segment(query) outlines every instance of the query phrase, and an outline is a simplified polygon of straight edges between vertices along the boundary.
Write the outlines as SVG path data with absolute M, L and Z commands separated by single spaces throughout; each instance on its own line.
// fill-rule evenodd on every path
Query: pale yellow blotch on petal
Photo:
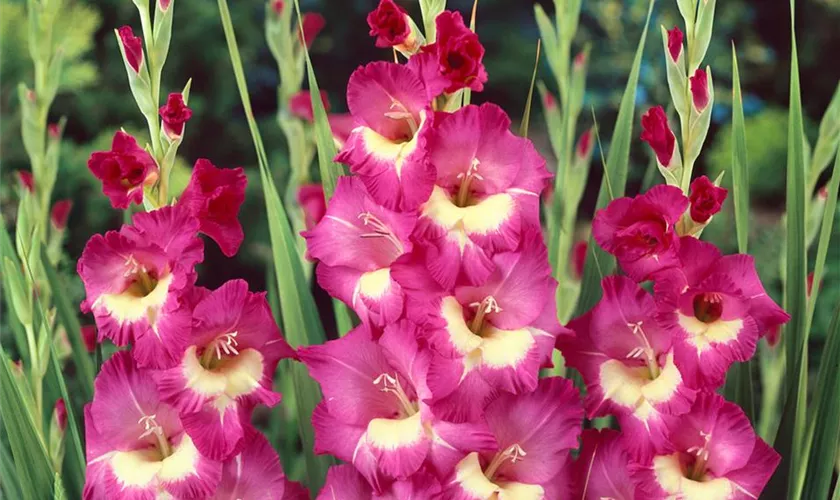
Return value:
M 197 464 L 200 457 L 199 453 L 193 442 L 189 436 L 184 434 L 180 442 L 173 450 L 173 454 L 163 460 L 161 469 L 159 474 L 159 478 L 164 481 L 176 481 L 187 477 L 190 475 L 197 475 Z
M 696 481 L 686 478 L 680 463 L 679 453 L 665 456 L 658 456 L 654 458 L 653 468 L 657 482 L 664 490 L 675 498 L 686 500 L 727 500 L 731 498 L 734 492 L 732 483 L 727 478 L 710 478 L 704 481 Z
M 701 353 L 706 350 L 713 348 L 714 344 L 728 343 L 736 339 L 743 326 L 743 320 L 739 319 L 735 319 L 727 321 L 719 319 L 711 323 L 705 323 L 693 316 L 687 316 L 679 313 L 679 324 L 689 335 L 687 341 L 692 345 Z
M 115 452 L 109 462 L 117 481 L 124 487 L 145 488 L 151 486 L 157 481 L 168 482 L 182 480 L 191 475 L 197 475 L 197 462 L 199 458 L 199 454 L 192 441 L 185 433 L 176 448 L 175 446 L 171 455 L 161 460 L 161 455 L 157 449 L 150 449 Z
M 493 498 L 499 491 L 499 487 L 488 479 L 485 475 L 481 467 L 477 452 L 472 452 L 460 461 L 456 466 L 456 477 L 455 481 L 461 486 L 461 488 L 475 497 L 484 499 L 489 498 Z
M 356 129 L 361 131 L 363 143 L 366 151 L 378 160 L 389 162 L 394 164 L 397 177 L 401 177 L 401 170 L 406 158 L 412 154 L 417 147 L 419 133 L 415 133 L 411 140 L 404 142 L 395 142 L 381 135 L 372 129 L 365 127 L 360 127 Z M 422 112 L 421 117 L 420 130 L 426 125 L 426 114 Z
M 622 406 L 634 409 L 634 416 L 646 421 L 656 411 L 653 405 L 667 401 L 673 396 L 682 379 L 680 374 L 673 361 L 673 354 L 669 354 L 665 365 L 656 379 L 651 380 L 649 368 L 643 366 L 631 367 L 618 360 L 610 360 L 602 364 L 600 368 L 600 381 L 604 391 L 604 399 L 609 399 Z
M 149 319 L 150 323 L 154 324 L 156 311 L 164 305 L 173 276 L 169 274 L 159 280 L 154 288 L 149 294 L 144 296 L 140 295 L 133 284 L 120 294 L 104 294 L 97 299 L 94 307 L 101 304 L 111 316 L 120 324 L 137 322 L 143 319 Z
M 356 293 L 372 299 L 379 299 L 385 295 L 391 288 L 391 281 L 390 268 L 384 268 L 375 271 L 367 272 L 362 274 L 357 285 Z
M 426 438 L 426 433 L 421 421 L 421 416 L 419 412 L 411 416 L 401 419 L 397 419 L 375 418 L 369 422 L 366 432 L 366 439 L 369 444 L 379 449 L 390 450 L 395 450 L 399 448 L 413 446 Z
M 534 338 L 527 329 L 511 330 L 502 330 L 487 324 L 482 331 L 482 342 L 480 348 L 482 355 L 482 364 L 494 368 L 501 368 L 514 367 L 523 361 L 535 343 Z
M 429 200 L 422 206 L 421 214 L 431 219 L 446 230 L 453 232 L 462 231 L 467 234 L 485 235 L 498 230 L 511 216 L 515 209 L 515 201 L 511 195 L 504 193 L 491 195 L 475 204 L 464 207 L 458 207 L 453 201 L 451 196 L 441 187 L 435 186 Z
M 201 365 L 194 346 L 190 346 L 184 356 L 182 366 L 183 373 L 187 383 L 187 388 L 208 397 L 226 396 L 231 399 L 252 393 L 258 386 L 263 373 L 263 355 L 255 349 L 244 349 L 236 356 L 223 358 L 210 370 Z
M 541 500 L 545 499 L 545 490 L 539 485 L 514 482 L 506 483 L 502 482 L 499 483 L 500 489 L 497 498 L 500 500 Z
M 452 344 L 460 354 L 466 355 L 478 348 L 482 343 L 482 338 L 472 332 L 464 319 L 463 308 L 454 296 L 447 296 L 441 302 L 441 315 L 446 323 L 446 328 Z

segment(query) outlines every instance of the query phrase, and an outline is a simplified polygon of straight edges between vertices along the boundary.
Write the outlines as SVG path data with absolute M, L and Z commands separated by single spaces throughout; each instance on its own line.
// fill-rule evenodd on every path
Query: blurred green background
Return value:
M 779 226 L 784 202 L 789 56 L 790 51 L 788 3 L 762 0 L 729 0 L 718 3 L 713 40 L 705 62 L 711 65 L 717 89 L 712 128 L 698 166 L 711 176 L 729 168 L 731 75 L 730 42 L 738 47 L 745 101 L 753 210 L 752 245 L 760 272 L 770 292 L 779 298 L 779 256 L 783 235 Z M 135 6 L 130 0 L 67 1 L 59 35 L 65 55 L 64 88 L 52 109 L 51 122 L 64 115 L 68 119 L 55 198 L 73 198 L 65 268 L 71 272 L 89 235 L 119 226 L 123 215 L 110 207 L 85 165 L 91 151 L 106 149 L 115 130 L 121 127 L 142 136 L 145 125 L 131 97 L 112 29 L 128 23 L 140 32 Z M 189 77 L 193 79 L 190 101 L 194 113 L 181 149 L 180 183 L 186 181 L 191 163 L 202 156 L 221 166 L 245 166 L 249 173 L 249 196 L 241 214 L 247 241 L 236 259 L 227 259 L 209 242 L 199 284 L 213 287 L 234 276 L 248 279 L 253 289 L 264 289 L 268 259 L 267 234 L 253 148 L 236 90 L 215 2 L 176 0 L 172 48 L 164 71 L 163 92 L 179 91 Z M 594 108 L 606 149 L 646 10 L 647 0 L 585 0 L 575 49 L 592 44 L 585 106 Z M 485 63 L 491 79 L 483 93 L 474 95 L 473 102 L 496 101 L 516 120 L 522 115 L 529 84 L 537 33 L 531 0 L 480 0 L 476 28 L 487 49 Z M 375 48 L 364 18 L 377 0 L 301 0 L 302 10 L 322 13 L 328 24 L 311 49 L 320 87 L 328 92 L 333 110 L 345 110 L 344 89 L 350 74 L 359 64 L 392 57 L 390 51 Z M 16 204 L 14 170 L 29 168 L 20 137 L 16 85 L 33 78 L 26 40 L 25 1 L 2 0 L 0 15 L 0 82 L 2 178 L 0 200 L 6 220 L 13 218 Z M 840 66 L 834 61 L 840 50 L 840 0 L 801 1 L 797 16 L 802 87 L 809 139 L 814 140 L 818 123 L 840 79 Z M 278 183 L 287 178 L 284 139 L 275 120 L 277 69 L 264 40 L 264 4 L 260 1 L 241 1 L 230 4 L 254 105 Z M 661 0 L 656 5 L 641 76 L 637 111 L 669 102 L 659 26 L 673 27 L 680 20 L 675 1 Z M 840 228 L 837 223 L 815 324 L 817 339 L 827 330 L 831 305 L 840 302 Z M 728 252 L 735 252 L 734 220 L 724 211 L 705 234 Z M 628 193 L 635 193 L 640 187 L 650 159 L 647 149 L 638 141 L 634 142 Z M 535 104 L 530 136 L 553 164 L 539 104 Z M 580 212 L 590 218 L 601 170 L 597 161 Z M 448 7 L 468 14 L 473 0 L 449 0 Z M 554 85 L 544 60 L 538 74 L 551 89 Z M 397 1 L 419 20 L 416 0 Z M 582 112 L 581 129 L 591 126 L 591 112 Z M 553 15 L 553 1 L 540 0 L 547 12 Z M 81 287 L 77 280 L 73 294 L 81 298 Z

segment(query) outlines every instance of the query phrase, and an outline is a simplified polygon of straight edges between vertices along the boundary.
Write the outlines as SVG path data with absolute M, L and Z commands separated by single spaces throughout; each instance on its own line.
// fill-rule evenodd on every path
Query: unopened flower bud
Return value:
M 587 62 L 587 58 L 586 51 L 581 51 L 575 56 L 573 61 L 574 69 L 579 69 L 583 67 Z
M 706 71 L 698 68 L 694 74 L 694 75 L 689 78 L 693 104 L 698 113 L 704 111 L 709 102 L 709 97 L 708 80 Z
M 118 33 L 125 55 L 126 60 L 130 67 L 138 74 L 143 62 L 143 58 L 142 39 L 134 35 L 132 28 L 129 26 L 123 26 L 118 29 Z
M 16 172 L 20 185 L 30 193 L 34 193 L 35 188 L 34 185 L 34 178 L 32 173 L 27 171 L 19 170 Z
M 544 107 L 548 109 L 555 109 L 557 105 L 556 97 L 550 92 L 546 90 L 544 94 L 543 101 Z
M 95 325 L 87 325 L 81 327 L 80 332 L 81 337 L 86 349 L 88 353 L 93 353 L 95 350 L 97 342 L 97 331 Z
M 582 158 L 586 158 L 591 152 L 593 147 L 592 136 L 592 129 L 588 129 L 579 138 L 576 150 L 578 157 Z
M 694 222 L 702 224 L 707 223 L 712 216 L 719 212 L 729 191 L 724 188 L 717 186 L 705 176 L 700 176 L 691 183 L 690 190 L 690 217 Z
M 675 136 L 669 127 L 667 117 L 664 110 L 661 106 L 655 106 L 647 111 L 642 117 L 642 130 L 641 139 L 649 144 L 655 153 L 660 164 L 665 167 L 669 166 L 674 155 L 674 151 L 676 146 Z
M 171 0 L 159 0 L 158 4 L 159 6 L 160 11 L 165 12 L 169 7 L 171 3 Z
M 59 398 L 55 404 L 53 415 L 54 422 L 56 423 L 58 429 L 62 432 L 66 431 L 67 421 L 67 414 L 66 405 L 63 398 Z
M 381 48 L 394 47 L 405 43 L 411 34 L 411 27 L 406 12 L 392 0 L 381 0 L 377 8 L 369 13 L 366 20 L 370 29 L 369 35 L 376 37 L 376 46 Z
M 65 229 L 68 221 L 70 211 L 72 207 L 72 200 L 66 199 L 55 202 L 52 208 L 50 216 L 51 222 L 55 228 L 57 230 L 61 231 Z
M 316 13 L 305 13 L 302 17 L 302 33 L 299 32 L 299 38 L 302 43 L 304 43 L 307 48 L 310 47 L 314 40 L 324 27 L 326 23 L 324 17 Z
M 284 0 L 272 0 L 270 5 L 272 9 L 277 15 L 281 15 L 282 14 L 285 7 L 285 3 Z
M 163 122 L 163 128 L 169 138 L 178 138 L 183 134 L 184 124 L 191 118 L 192 112 L 190 108 L 185 105 L 182 93 L 170 93 L 167 100 L 166 104 L 158 110 Z
M 310 93 L 308 90 L 304 90 L 297 93 L 289 99 L 289 110 L 292 115 L 311 123 L 314 121 L 314 113 Z M 327 114 L 330 110 L 330 106 L 326 92 L 322 90 L 320 94 L 321 99 Z
M 667 30 L 668 38 L 668 50 L 671 57 L 674 62 L 677 62 L 683 49 L 683 44 L 684 36 L 681 30 L 676 26 L 671 30 Z
M 59 125 L 54 123 L 48 125 L 48 133 L 51 139 L 56 140 L 60 139 L 60 135 L 61 131 Z
M 587 240 L 582 240 L 575 244 L 572 251 L 572 266 L 573 276 L 577 279 L 581 279 L 583 275 L 587 255 L 588 245 Z

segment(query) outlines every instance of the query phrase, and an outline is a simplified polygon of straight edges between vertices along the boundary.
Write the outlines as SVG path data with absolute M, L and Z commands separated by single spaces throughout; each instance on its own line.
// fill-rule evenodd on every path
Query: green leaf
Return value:
M 549 19 L 541 5 L 537 4 L 534 7 L 535 16 L 541 40 L 543 40 L 544 50 L 550 67 L 556 78 L 558 79 L 562 77 L 562 73 L 559 58 L 559 44 L 554 26 L 550 19 Z
M 735 48 L 733 43 L 732 50 L 733 80 L 733 90 L 732 139 L 733 143 L 732 156 L 733 196 L 735 213 L 737 237 L 739 253 L 747 253 L 749 229 L 749 172 L 747 160 L 747 148 L 742 97 L 737 56 Z
M 14 499 L 23 497 L 18 479 L 14 461 L 9 450 L 4 443 L 0 443 L 0 486 L 6 498 Z
M 446 4 L 446 0 L 419 0 L 425 35 L 428 45 L 434 43 L 436 38 L 436 27 L 435 20 L 438 14 L 444 11 Z
M 808 442 L 811 443 L 808 461 L 802 466 L 807 468 L 804 474 L 804 490 L 799 487 L 802 492 L 801 498 L 816 499 L 827 498 L 832 479 L 840 438 L 840 378 L 838 374 L 840 370 L 840 306 L 837 306 L 828 334 L 827 342 L 824 349 L 816 386 L 816 392 L 810 413 Z M 835 171 L 835 177 L 839 177 Z
M 650 0 L 645 25 L 635 55 L 632 67 L 621 102 L 610 149 L 607 157 L 606 164 L 597 202 L 596 210 L 603 208 L 609 203 L 610 197 L 606 179 L 609 179 L 614 197 L 619 197 L 624 195 L 629 165 L 629 156 L 633 133 L 633 123 L 635 116 L 635 102 L 641 64 L 654 2 Z M 579 315 L 594 306 L 600 298 L 601 292 L 599 273 L 596 267 L 596 261 L 600 266 L 601 275 L 611 274 L 615 266 L 614 258 L 602 250 L 590 236 L 589 245 L 595 258 L 587 259 L 582 280 L 582 288 L 575 315 Z
M 12 331 L 17 349 L 25 363 L 29 363 L 29 353 L 25 333 L 11 301 L 10 288 L 15 285 L 10 280 L 18 279 L 8 274 L 5 270 L 2 273 L 2 284 L 4 292 L 4 299 L 7 305 L 7 321 Z M 17 257 L 16 251 L 7 231 L 3 217 L 0 217 L 0 267 L 2 263 L 7 257 L 12 263 L 12 267 L 17 270 L 21 269 L 20 263 Z
M 49 288 L 53 291 L 52 298 L 55 304 L 58 320 L 63 326 L 71 345 L 74 363 L 84 392 L 82 396 L 84 401 L 90 401 L 93 397 L 93 385 L 95 374 L 93 362 L 82 340 L 81 327 L 78 318 L 67 294 L 61 292 L 67 288 L 58 275 L 55 268 L 50 264 L 46 248 L 42 247 L 41 252 L 41 260 Z
M 40 436 L 40 422 L 35 422 L 14 379 L 10 369 L 11 361 L 0 344 L 0 414 L 8 437 L 24 500 L 41 500 L 52 497 L 53 472 L 45 443 Z
M 322 343 L 325 339 L 324 331 L 297 253 L 294 237 L 288 218 L 272 178 L 264 145 L 254 117 L 234 30 L 226 0 L 218 0 L 218 6 L 236 82 L 256 151 L 265 200 L 274 265 L 286 338 L 293 347 Z M 303 364 L 294 363 L 291 370 L 294 386 L 294 394 L 298 417 L 298 423 L 306 465 L 305 469 L 306 483 L 311 491 L 318 491 L 325 480 L 326 470 L 335 461 L 328 456 L 314 456 L 314 433 L 311 423 L 311 413 L 322 397 L 317 383 L 309 377 Z
M 522 120 L 519 132 L 519 135 L 527 138 L 528 134 L 534 87 L 535 86 L 537 71 L 539 64 L 541 42 L 538 38 L 537 43 L 535 60 L 533 72 L 528 94 L 527 96 L 525 109 Z
M 824 114 L 819 127 L 819 135 L 812 154 L 807 192 L 812 192 L 822 173 L 830 164 L 831 158 L 840 144 L 840 84 L 839 82 L 831 101 Z

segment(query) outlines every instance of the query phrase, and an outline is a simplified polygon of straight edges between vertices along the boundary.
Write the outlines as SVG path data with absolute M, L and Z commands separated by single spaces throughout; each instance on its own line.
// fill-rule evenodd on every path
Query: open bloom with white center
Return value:
M 241 452 L 224 463 L 220 482 L 212 500 L 263 500 L 271 498 L 281 500 L 309 500 L 308 491 L 299 484 L 288 480 L 285 475 L 278 456 L 266 438 L 257 431 L 251 430 L 247 434 L 243 448 Z
M 427 150 L 427 139 L 433 118 L 426 87 L 420 77 L 408 66 L 386 62 L 374 62 L 358 69 L 350 76 L 347 92 L 347 103 L 356 125 L 335 160 L 350 166 L 352 172 L 360 177 L 376 201 L 392 209 L 413 210 L 428 199 L 434 180 L 434 169 L 429 162 Z
M 582 434 L 580 454 L 572 466 L 571 475 L 573 482 L 573 494 L 569 498 L 584 500 L 600 500 L 604 499 L 621 500 L 634 500 L 641 497 L 637 496 L 635 482 L 631 475 L 630 465 L 631 459 L 625 447 L 623 436 L 620 432 L 610 429 L 585 429 Z
M 739 500 L 758 499 L 764 487 L 780 462 L 780 456 L 755 434 L 746 416 L 738 406 L 713 393 L 700 393 L 690 412 L 675 420 L 668 426 L 671 448 L 668 452 L 658 454 L 640 466 L 634 473 L 643 498 L 654 500 L 677 498 L 688 500 Z
M 222 465 L 202 455 L 183 429 L 175 408 L 161 401 L 150 372 L 138 367 L 128 352 L 122 351 L 114 354 L 103 366 L 95 382 L 95 395 L 93 401 L 84 408 L 85 420 L 87 465 L 84 492 L 84 500 L 101 500 L 113 498 L 147 499 L 158 498 L 207 498 L 212 495 L 220 481 Z
M 587 385 L 586 409 L 590 418 L 612 414 L 616 414 L 632 454 L 646 456 L 666 445 L 666 425 L 668 418 L 689 411 L 696 392 L 688 387 L 675 361 L 670 334 L 656 322 L 656 308 L 653 298 L 630 278 L 619 276 L 609 276 L 602 281 L 603 297 L 594 308 L 568 325 L 575 333 L 574 337 L 559 336 L 557 343 L 568 365 L 580 371 Z
M 714 245 L 691 237 L 682 237 L 680 243 L 679 259 L 681 265 L 653 275 L 660 313 L 660 319 L 674 339 L 675 360 L 691 387 L 713 389 L 723 384 L 726 372 L 733 362 L 749 360 L 753 355 L 760 336 L 787 322 L 790 317 L 766 293 L 756 272 L 753 257 L 743 254 L 723 256 Z
M 430 198 L 420 208 L 421 215 L 415 238 L 427 242 L 419 251 L 424 252 L 428 271 L 442 287 L 450 288 L 457 283 L 479 284 L 492 272 L 493 266 L 489 258 L 496 252 L 515 249 L 524 227 L 539 227 L 539 196 L 551 176 L 545 168 L 545 163 L 529 140 L 515 136 L 510 131 L 511 121 L 500 107 L 490 104 L 467 106 L 453 113 L 437 113 L 429 148 L 431 162 L 437 170 L 437 177 Z
M 376 493 L 356 468 L 348 464 L 331 467 L 327 473 L 326 483 L 317 497 L 317 500 L 411 500 L 419 500 L 431 498 L 440 491 L 440 484 L 435 476 L 423 470 L 413 474 L 407 479 L 393 482 L 388 489 L 380 494 Z
M 563 471 L 571 450 L 577 447 L 583 415 L 578 392 L 570 381 L 559 377 L 543 378 L 534 392 L 518 395 L 502 394 L 486 408 L 487 421 L 499 445 L 492 450 L 471 453 L 459 462 L 444 485 L 443 493 L 438 498 L 450 500 L 497 499 L 538 500 L 559 498 L 557 491 L 564 486 L 555 480 Z
M 191 340 L 177 366 L 154 374 L 162 399 L 177 408 L 186 431 L 203 454 L 217 460 L 224 460 L 240 451 L 250 424 L 250 413 L 253 406 L 260 403 L 272 407 L 280 401 L 280 395 L 272 391 L 272 378 L 279 359 L 293 357 L 294 353 L 280 334 L 263 293 L 250 293 L 244 280 L 232 280 L 206 295 L 194 308 Z
M 495 269 L 483 285 L 458 287 L 429 301 L 427 306 L 419 306 L 415 316 L 425 315 L 427 337 L 432 348 L 438 355 L 433 357 L 429 371 L 429 384 L 435 409 L 445 418 L 454 421 L 473 420 L 480 416 L 487 401 L 499 390 L 515 393 L 530 391 L 536 388 L 539 368 L 548 363 L 557 336 L 562 330 L 556 319 L 554 292 L 557 284 L 551 277 L 544 244 L 537 232 L 527 234 L 517 251 L 500 253 L 493 257 Z
M 428 396 L 425 379 L 431 352 L 418 347 L 416 327 L 406 319 L 387 327 L 378 342 L 374 341 L 369 330 L 364 325 L 337 340 L 301 349 L 299 355 L 323 390 L 324 399 L 315 409 L 312 419 L 315 430 L 315 452 L 329 453 L 355 466 L 377 492 L 385 492 L 392 481 L 407 478 L 425 466 L 436 473 L 445 474 L 470 450 L 491 448 L 495 443 L 484 422 L 453 424 L 439 420 L 423 402 Z
M 133 226 L 124 226 L 118 231 L 110 231 L 103 235 L 94 235 L 87 243 L 77 266 L 77 270 L 85 286 L 86 298 L 82 304 L 83 311 L 93 311 L 100 340 L 109 337 L 118 347 L 133 343 L 133 354 L 140 365 L 161 368 L 172 366 L 179 359 L 189 337 L 191 312 L 182 302 L 181 297 L 195 282 L 195 265 L 203 260 L 203 244 L 197 236 L 198 223 L 185 209 L 178 207 L 165 207 L 158 210 L 134 215 Z
M 391 211 L 373 200 L 362 182 L 357 178 L 344 176 L 339 178 L 336 190 L 325 215 L 313 229 L 302 233 L 306 239 L 309 257 L 320 261 L 316 271 L 319 284 L 331 295 L 350 305 L 363 321 L 372 323 L 380 327 L 397 320 L 403 314 L 404 296 L 401 288 L 391 277 L 390 265 L 401 255 L 412 248 L 409 237 L 414 227 L 416 217 Z

